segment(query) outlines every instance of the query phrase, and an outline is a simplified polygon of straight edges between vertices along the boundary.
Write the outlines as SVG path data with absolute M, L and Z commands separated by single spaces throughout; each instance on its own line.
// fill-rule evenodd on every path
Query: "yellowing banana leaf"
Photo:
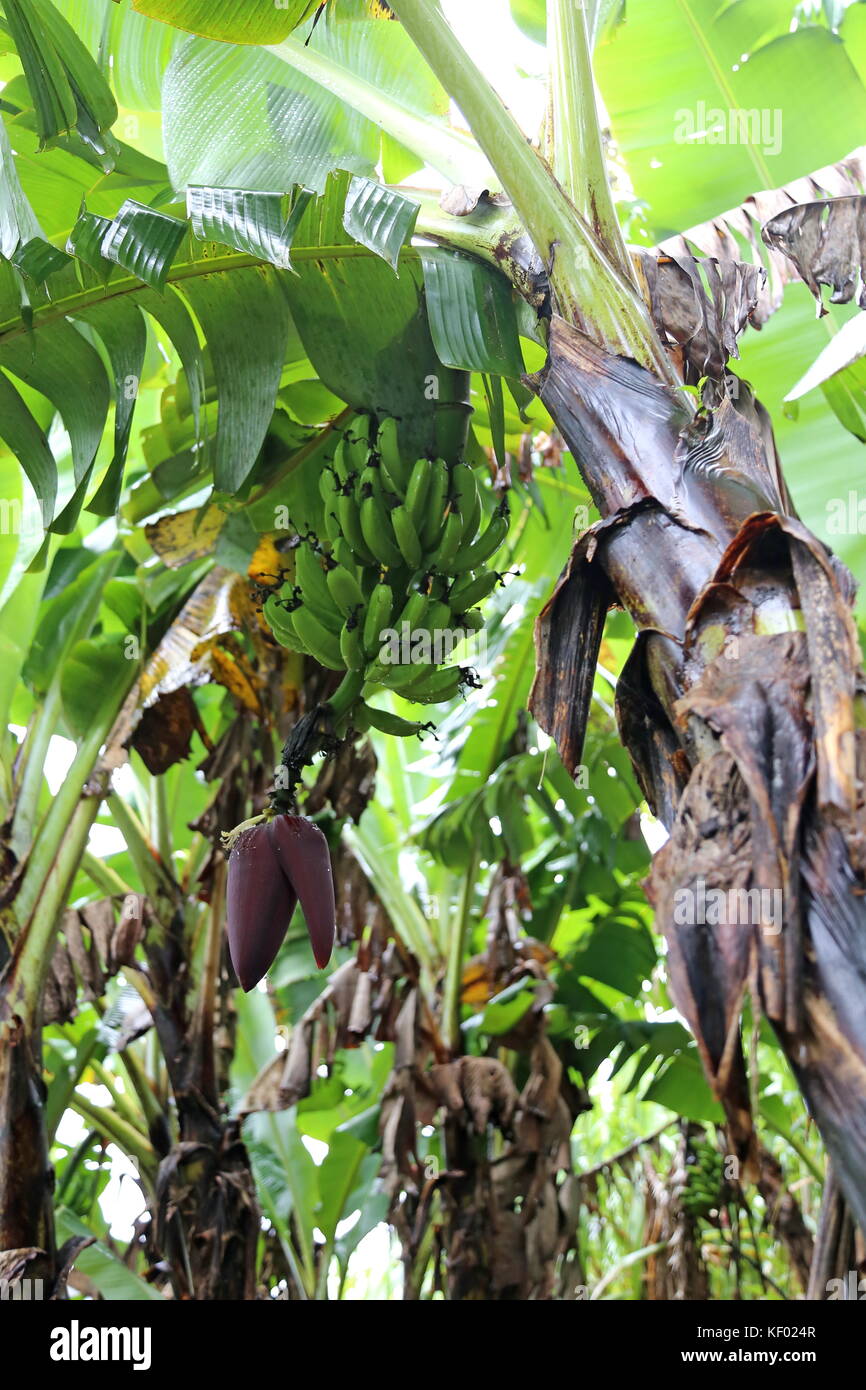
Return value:
M 195 508 L 161 517 L 156 521 L 145 526 L 145 535 L 153 550 L 166 565 L 174 569 L 179 568 L 193 560 L 200 559 L 212 552 L 226 519 L 226 514 L 221 507 L 212 505 L 203 509 Z
M 220 567 L 215 567 L 198 585 L 156 649 L 141 679 L 140 696 L 142 705 L 151 704 L 159 695 L 187 686 L 202 684 L 212 677 L 216 668 L 212 659 L 213 650 L 221 638 L 245 625 L 251 611 L 246 580 Z

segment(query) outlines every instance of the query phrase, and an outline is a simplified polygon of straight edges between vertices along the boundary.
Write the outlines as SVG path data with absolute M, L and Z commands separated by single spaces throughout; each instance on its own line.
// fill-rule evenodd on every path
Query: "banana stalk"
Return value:
M 48 1156 L 41 1065 L 41 996 L 65 902 L 100 804 L 99 795 L 82 796 L 82 790 L 127 690 L 117 689 L 96 716 L 88 737 L 82 742 L 70 773 L 37 832 L 20 886 L 0 925 L 0 952 L 5 938 L 12 951 L 0 984 L 0 1251 L 31 1248 L 37 1252 L 28 1266 L 28 1277 L 44 1279 L 50 1288 L 56 1275 L 51 1172 Z

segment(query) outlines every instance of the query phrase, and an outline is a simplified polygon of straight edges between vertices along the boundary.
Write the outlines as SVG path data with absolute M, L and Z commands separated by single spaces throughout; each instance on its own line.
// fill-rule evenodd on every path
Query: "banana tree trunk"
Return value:
M 39 1036 L 24 1029 L 20 1018 L 10 1014 L 4 999 L 0 1003 L 0 1255 L 20 1251 L 19 1262 L 24 1278 L 42 1280 L 45 1288 L 53 1286 L 55 1270 L 55 1246 L 52 1200 L 53 1175 L 49 1160 L 43 1109 L 44 1085 L 42 1081 Z
M 611 601 L 624 605 L 638 626 L 636 645 L 618 684 L 618 721 L 644 794 L 671 836 L 655 860 L 647 889 L 667 943 L 671 993 L 695 1034 L 710 1083 L 727 1113 L 733 1148 L 747 1177 L 759 1176 L 739 1025 L 746 992 L 771 1021 L 826 1143 L 842 1190 L 862 1227 L 866 1228 L 866 825 L 863 812 L 864 741 L 854 713 L 864 683 L 851 607 L 854 589 L 850 574 L 795 517 L 781 474 L 768 416 L 741 381 L 734 396 L 719 384 L 705 409 L 692 416 L 682 398 L 635 362 L 609 354 L 564 320 L 553 317 L 548 365 L 530 383 L 550 410 L 600 511 L 601 520 L 581 538 L 538 625 L 539 663 L 531 706 L 572 770 L 578 765 L 604 615 Z
M 225 1118 L 219 1098 L 226 1078 L 218 1076 L 217 1033 L 227 1027 L 228 973 L 223 967 L 223 893 L 225 866 L 220 861 L 213 873 L 204 965 L 195 1004 L 190 1008 L 190 939 L 185 929 L 183 902 L 179 889 L 174 903 L 164 896 L 156 898 L 160 921 L 152 918 L 145 942 L 150 984 L 155 998 L 153 1014 L 176 1106 L 178 1138 L 163 1155 L 157 1174 L 155 1220 L 156 1245 L 172 1266 L 174 1284 L 179 1296 L 202 1301 L 248 1301 L 255 1298 L 255 1271 L 259 1214 L 249 1157 L 236 1120 Z
M 5 1264 L 10 1251 L 24 1251 L 23 1277 L 41 1279 L 45 1288 L 59 1293 L 53 1218 L 53 1171 L 49 1159 L 44 1107 L 45 1088 L 41 1067 L 42 996 L 66 897 L 84 851 L 101 799 L 97 791 L 79 796 L 83 768 L 92 771 L 91 749 L 84 745 L 70 773 L 68 799 L 72 809 L 64 821 L 64 803 L 58 798 L 40 830 L 25 870 L 7 886 L 9 902 L 0 931 L 0 950 L 7 956 L 0 966 L 0 1256 Z M 110 722 L 95 720 L 92 740 L 95 754 Z M 99 781 L 98 773 L 93 772 L 94 788 Z

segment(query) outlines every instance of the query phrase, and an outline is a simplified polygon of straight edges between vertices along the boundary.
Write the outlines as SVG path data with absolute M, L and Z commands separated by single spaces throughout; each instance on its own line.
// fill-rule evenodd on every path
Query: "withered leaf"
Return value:
M 799 204 L 779 212 L 767 222 L 762 231 L 764 241 L 786 256 L 815 297 L 818 317 L 828 312 L 822 301 L 821 285 L 830 287 L 832 303 L 849 303 L 856 294 L 859 307 L 866 308 L 866 285 L 863 272 L 866 261 L 866 196 L 847 196 Z
M 129 745 L 138 752 L 149 772 L 154 775 L 161 775 L 177 763 L 189 757 L 193 734 L 199 721 L 192 696 L 186 686 L 160 694 L 155 702 L 143 710 Z
M 228 516 L 221 507 L 212 505 L 203 509 L 199 508 L 186 510 L 166 515 L 145 526 L 145 536 L 154 551 L 169 568 L 179 568 L 193 560 L 202 558 L 212 552 Z
M 774 190 L 764 190 L 750 196 L 740 205 L 661 243 L 658 250 L 677 256 L 697 251 L 720 261 L 742 261 L 744 243 L 753 262 L 767 270 L 767 280 L 752 316 L 755 326 L 760 327 L 780 306 L 786 285 L 797 278 L 797 273 L 790 259 L 779 250 L 762 240 L 761 229 L 766 222 L 793 205 L 820 199 L 860 194 L 866 180 L 866 167 L 861 150 L 845 159 Z
M 235 590 L 247 587 L 244 579 L 221 567 L 217 566 L 199 583 L 160 643 L 148 664 L 142 680 L 141 694 L 143 702 L 150 703 L 161 694 L 185 686 L 198 684 L 208 679 L 210 651 L 216 640 L 239 626 Z
M 766 276 L 763 267 L 735 260 L 707 257 L 698 259 L 690 255 L 663 255 L 645 251 L 639 254 L 639 264 L 653 318 L 663 342 L 677 344 L 681 349 L 688 371 L 685 379 L 694 382 L 705 376 L 720 378 L 730 357 L 738 357 L 737 338 L 750 321 L 758 304 Z

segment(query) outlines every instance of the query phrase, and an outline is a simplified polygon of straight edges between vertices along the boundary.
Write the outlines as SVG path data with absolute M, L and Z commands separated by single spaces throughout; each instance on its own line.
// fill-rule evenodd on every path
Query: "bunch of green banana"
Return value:
M 686 1182 L 680 1196 L 681 1205 L 692 1218 L 706 1217 L 713 1210 L 724 1204 L 723 1192 L 726 1185 L 723 1156 L 709 1140 L 701 1139 L 693 1144 L 686 1168 Z
M 324 514 L 323 534 L 300 537 L 295 553 L 294 580 L 268 599 L 264 612 L 278 641 L 348 675 L 336 696 L 341 716 L 356 729 L 374 727 L 389 733 L 409 735 L 430 727 L 377 709 L 365 702 L 381 686 L 423 705 L 450 700 L 471 680 L 473 673 L 447 662 L 460 637 L 480 629 L 485 621 L 478 607 L 501 580 L 489 563 L 508 535 L 510 517 L 505 499 L 487 519 L 475 474 L 466 463 L 447 464 L 442 458 L 406 460 L 399 449 L 396 420 L 386 417 L 375 432 L 370 417 L 358 415 L 336 448 L 333 466 L 323 470 L 319 482 Z

